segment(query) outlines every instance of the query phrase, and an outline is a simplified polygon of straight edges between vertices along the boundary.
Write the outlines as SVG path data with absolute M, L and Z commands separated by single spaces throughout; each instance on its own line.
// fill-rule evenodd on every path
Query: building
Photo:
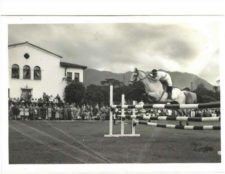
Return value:
M 30 98 L 37 99 L 42 97 L 44 92 L 48 95 L 52 95 L 54 97 L 58 95 L 63 98 L 64 89 L 68 82 L 74 80 L 78 82 L 83 82 L 83 71 L 88 67 L 81 65 L 69 63 L 63 61 L 63 57 L 50 51 L 28 42 L 24 42 L 22 43 L 12 44 L 8 46 L 9 60 L 9 97 L 12 98 Z

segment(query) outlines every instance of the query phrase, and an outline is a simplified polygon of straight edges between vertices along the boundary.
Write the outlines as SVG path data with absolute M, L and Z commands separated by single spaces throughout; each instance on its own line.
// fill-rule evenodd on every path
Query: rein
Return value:
M 133 81 L 137 82 L 142 81 L 146 79 L 152 79 L 153 80 L 150 74 L 151 73 L 145 74 L 147 73 L 141 70 L 136 70 L 136 72 L 134 72 L 138 75 L 135 75 L 135 80 L 132 81 L 135 82 Z M 137 80 L 137 79 L 139 75 L 139 71 L 144 73 L 145 75 L 145 77 L 141 78 L 139 76 L 139 80 Z
M 163 92 L 160 98 L 158 98 L 160 99 L 156 101 L 159 102 L 160 102 L 162 98 L 165 93 L 165 90 L 163 90 Z

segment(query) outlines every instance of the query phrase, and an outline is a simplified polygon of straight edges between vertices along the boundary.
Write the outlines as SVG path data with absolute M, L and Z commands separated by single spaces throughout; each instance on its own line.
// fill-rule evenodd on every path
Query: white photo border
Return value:
M 188 173 L 196 172 L 209 173 L 224 172 L 224 152 L 222 148 L 221 150 L 221 163 L 211 163 L 199 164 L 201 163 L 194 164 L 190 163 L 178 164 L 112 164 L 87 164 L 83 165 L 75 164 L 64 164 L 56 165 L 58 164 L 32 165 L 16 165 L 8 164 L 8 117 L 5 116 L 8 115 L 8 78 L 8 24 L 63 24 L 86 23 L 121 23 L 125 22 L 134 23 L 140 23 L 151 21 L 150 16 L 1 16 L 1 29 L 0 41 L 1 48 L 0 57 L 0 72 L 1 90 L 0 88 L 1 96 L 0 114 L 1 138 L 1 161 L 3 173 L 19 173 L 23 174 L 30 173 L 62 173 L 128 173 L 145 173 L 149 172 L 154 173 L 165 173 L 184 172 Z M 223 79 L 225 74 L 225 68 L 221 67 L 225 65 L 224 58 L 224 33 L 221 34 L 221 52 L 220 63 L 221 79 Z M 223 24 L 223 16 L 219 15 L 211 15 L 207 16 L 193 16 L 191 17 L 207 18 L 218 18 Z M 225 145 L 224 140 L 224 130 L 222 125 L 224 125 L 224 120 L 222 117 L 221 124 L 221 148 Z M 156 18 L 165 17 L 181 20 L 186 17 L 190 17 L 190 16 L 168 16 L 155 16 Z M 221 102 L 224 103 L 224 87 L 225 85 L 223 80 L 221 80 Z M 221 106 L 221 113 L 225 112 L 223 103 Z M 224 32 L 224 25 L 223 30 Z

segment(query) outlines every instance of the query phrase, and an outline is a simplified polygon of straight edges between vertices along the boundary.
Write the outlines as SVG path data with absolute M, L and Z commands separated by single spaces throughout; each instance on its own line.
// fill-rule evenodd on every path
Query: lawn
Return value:
M 220 131 L 204 130 L 181 130 L 152 127 L 148 127 L 143 125 L 137 125 L 136 131 L 142 135 L 139 137 L 112 138 L 104 138 L 104 134 L 108 134 L 108 121 L 46 121 L 42 120 L 38 121 L 17 121 L 9 120 L 9 164 L 57 164 L 96 163 L 209 163 L 217 163 L 221 162 L 221 157 L 216 153 L 221 149 L 220 144 Z M 118 133 L 120 129 L 120 125 L 119 123 L 114 127 L 115 133 Z M 129 133 L 130 129 L 130 125 L 126 123 L 126 133 Z

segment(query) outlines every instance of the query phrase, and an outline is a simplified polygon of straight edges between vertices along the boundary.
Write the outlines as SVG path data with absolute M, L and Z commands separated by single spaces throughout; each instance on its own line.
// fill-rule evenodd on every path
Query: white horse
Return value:
M 132 74 L 130 81 L 132 82 L 136 82 L 141 81 L 144 85 L 146 94 L 152 99 L 157 102 L 172 102 L 168 100 L 168 93 L 164 89 L 163 84 L 159 81 L 153 78 L 151 74 L 137 69 L 136 67 L 134 71 Z M 197 97 L 196 93 L 190 91 L 180 90 L 179 88 L 175 88 L 175 86 L 172 90 L 172 97 L 171 97 L 173 101 L 179 104 L 190 104 L 197 103 Z

